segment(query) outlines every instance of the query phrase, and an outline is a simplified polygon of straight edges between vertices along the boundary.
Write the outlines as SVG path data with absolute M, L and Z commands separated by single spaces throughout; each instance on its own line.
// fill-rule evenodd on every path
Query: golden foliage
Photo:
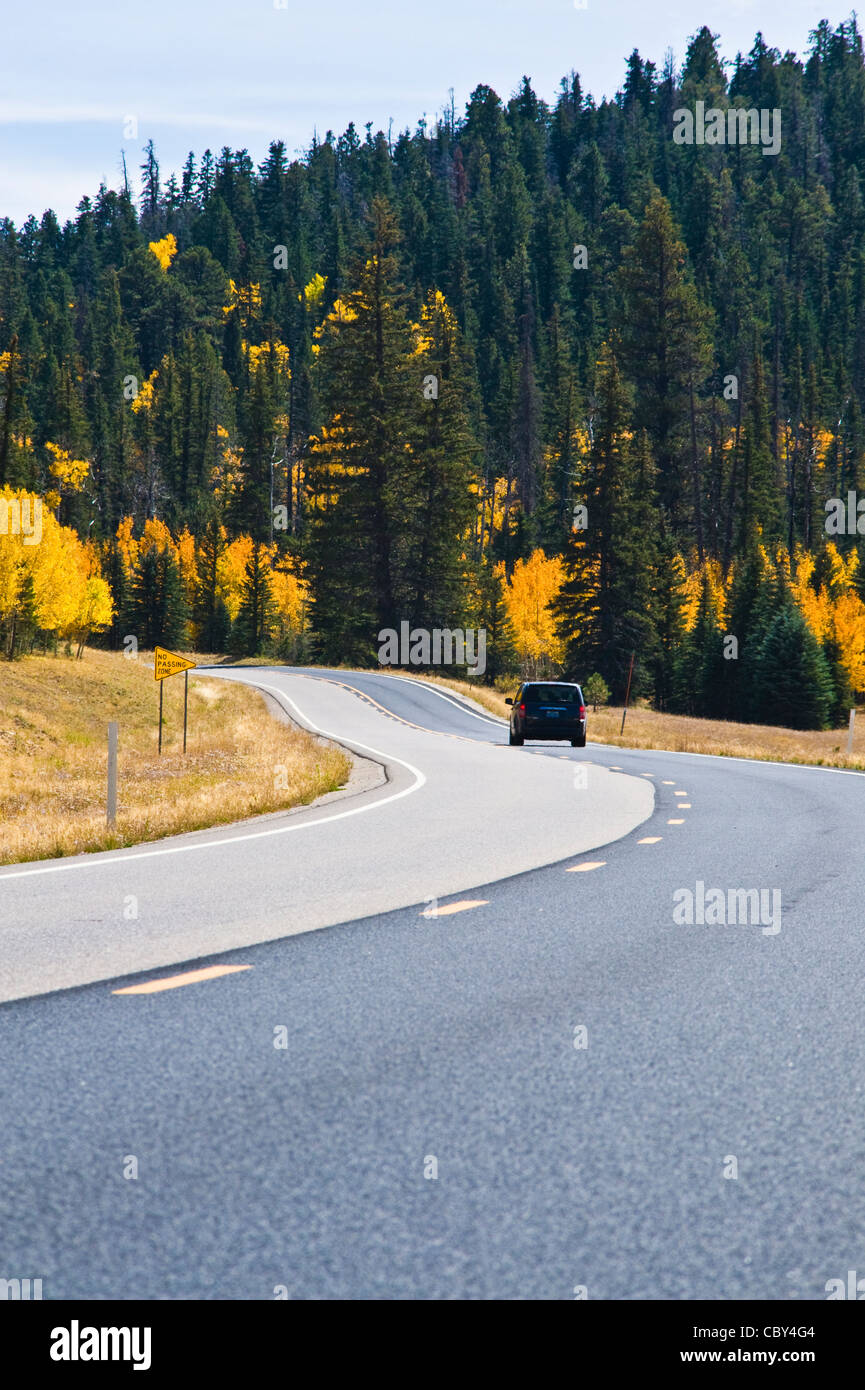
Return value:
M 298 300 L 302 300 L 307 311 L 317 314 L 320 310 L 325 290 L 327 278 L 318 273 L 316 273 L 298 296 Z
M 316 340 L 320 339 L 327 330 L 338 330 L 340 325 L 354 321 L 358 316 L 355 310 L 343 300 L 337 299 L 323 323 L 318 325 L 315 329 L 313 335 Z
M 687 632 L 692 631 L 696 621 L 703 585 L 704 577 L 708 582 L 708 590 L 717 623 L 723 629 L 726 620 L 727 600 L 727 592 L 720 562 L 713 559 L 706 559 L 703 564 L 686 573 L 684 583 L 684 600 L 682 610 L 683 623 Z
M 275 366 L 278 371 L 290 378 L 290 369 L 289 362 L 290 356 L 288 346 L 277 340 L 256 345 L 242 341 L 242 349 L 246 354 L 251 370 L 256 371 L 261 365 Z
M 759 550 L 764 583 L 775 574 L 785 583 L 795 604 L 815 638 L 821 645 L 828 641 L 836 643 L 840 661 L 846 672 L 854 692 L 865 693 L 865 606 L 857 590 L 859 559 L 857 551 L 851 549 L 845 557 L 834 542 L 828 542 L 823 553 L 824 571 L 828 569 L 828 578 L 818 586 L 815 582 L 816 556 L 798 545 L 791 556 L 784 545 L 777 546 L 771 555 L 764 545 Z M 718 625 L 725 629 L 735 570 L 731 570 L 725 582 L 717 562 L 709 559 L 702 565 L 687 569 L 681 555 L 675 559 L 684 577 L 685 602 L 683 608 L 683 619 L 686 631 L 692 631 L 696 619 L 704 574 L 707 579 Z
M 272 570 L 270 577 L 270 590 L 274 608 L 274 626 L 280 635 L 284 635 L 286 631 L 302 633 L 305 629 L 309 593 L 307 584 L 295 574 L 283 568 Z
M 446 338 L 451 342 L 457 337 L 458 327 L 456 317 L 450 309 L 442 292 L 436 289 L 429 295 L 422 308 L 420 322 L 412 324 L 411 329 L 413 340 L 412 356 L 420 356 L 432 350 L 435 343 L 433 324 L 443 327 Z
M 795 573 L 791 574 L 790 589 L 795 603 L 815 637 L 822 643 L 829 635 L 832 628 L 832 618 L 831 607 L 826 589 L 816 590 L 811 582 L 815 567 L 814 555 L 801 550 L 795 558 Z
M 856 692 L 865 692 L 865 606 L 858 594 L 848 591 L 836 600 L 833 610 L 833 634 L 840 653 L 840 659 L 849 679 L 852 690 Z
M 46 442 L 46 448 L 52 460 L 49 466 L 49 471 L 62 490 L 68 493 L 76 493 L 81 492 L 90 473 L 90 464 L 88 460 L 73 459 L 69 453 L 51 442 Z
M 799 547 L 795 553 L 790 585 L 794 601 L 818 642 L 830 640 L 836 644 L 839 658 L 854 692 L 865 692 L 865 607 L 855 587 L 859 563 L 858 553 L 851 550 L 846 558 L 832 541 L 826 547 L 829 570 L 829 580 L 818 589 L 814 586 L 815 557 Z
M 211 471 L 211 483 L 224 508 L 242 480 L 243 451 L 240 447 L 232 448 L 228 441 L 228 433 L 221 425 L 217 431 L 219 438 L 220 453 Z
M 154 255 L 159 263 L 162 270 L 166 273 L 177 251 L 177 243 L 174 234 L 169 232 L 165 237 L 158 241 L 150 242 L 148 248 Z
M 126 516 L 119 522 L 116 533 L 117 545 L 126 577 L 131 575 L 137 565 L 139 550 L 139 545 L 133 533 L 134 529 L 134 522 L 132 516 Z
M 176 560 L 178 555 L 178 548 L 167 525 L 159 518 L 148 518 L 145 522 L 139 546 L 139 555 L 142 556 L 155 550 L 159 552 L 170 551 Z
M 138 413 L 143 410 L 148 412 L 153 404 L 155 384 L 159 371 L 155 370 L 139 387 L 138 391 L 131 403 L 132 412 Z
M 221 554 L 217 566 L 217 592 L 223 600 L 232 622 L 236 619 L 241 604 L 243 587 L 246 579 L 246 567 L 252 555 L 253 543 L 249 536 L 241 536 L 230 543 Z
M 27 598 L 31 604 L 33 620 L 38 628 L 64 638 L 80 638 L 89 631 L 107 627 L 113 619 L 113 606 L 108 585 L 99 572 L 98 561 L 93 547 L 83 543 L 72 529 L 61 526 L 37 494 L 5 487 L 0 495 L 6 503 L 27 504 L 39 518 L 39 525 L 29 537 L 6 526 L 0 533 L 0 618 L 9 619 Z
M 256 317 L 260 313 L 262 302 L 260 284 L 256 282 L 251 282 L 246 285 L 238 286 L 236 282 L 230 278 L 229 283 L 231 302 L 223 308 L 223 312 L 227 315 L 239 308 L 244 319 Z
M 478 499 L 475 526 L 479 550 L 482 554 L 486 544 L 492 536 L 503 531 L 506 527 L 508 518 L 520 510 L 520 503 L 516 491 L 511 489 L 506 478 L 502 477 L 493 480 L 491 487 L 486 481 L 472 481 L 469 486 L 469 492 Z
M 178 538 L 176 546 L 176 557 L 187 603 L 191 605 L 193 601 L 198 577 L 195 548 L 195 538 L 186 526 Z
M 564 657 L 563 645 L 556 633 L 556 626 L 550 606 L 561 588 L 565 577 L 564 564 L 560 557 L 547 558 L 539 548 L 526 560 L 517 560 L 506 593 L 507 608 L 521 662 L 546 660 L 560 664 Z M 498 566 L 496 572 L 502 572 L 502 567 Z

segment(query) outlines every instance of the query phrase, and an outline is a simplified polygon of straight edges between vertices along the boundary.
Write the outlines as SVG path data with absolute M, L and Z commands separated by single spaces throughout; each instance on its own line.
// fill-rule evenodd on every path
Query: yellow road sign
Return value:
M 155 649 L 154 679 L 160 681 L 175 674 L 194 668 L 196 663 L 158 646 Z

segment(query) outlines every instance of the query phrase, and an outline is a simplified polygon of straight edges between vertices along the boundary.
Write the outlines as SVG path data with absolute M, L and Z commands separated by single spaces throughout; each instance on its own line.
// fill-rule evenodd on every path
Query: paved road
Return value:
M 291 715 L 309 727 L 332 732 L 366 758 L 385 779 L 376 789 L 331 804 L 128 850 L 0 871 L 0 1001 L 73 986 L 332 925 L 456 892 L 596 847 L 629 832 L 652 812 L 653 796 L 647 780 L 618 778 L 602 767 L 581 764 L 588 785 L 576 784 L 571 762 L 529 755 L 518 761 L 505 742 L 504 725 L 404 678 L 336 673 L 310 675 L 245 669 L 227 677 L 259 682 Z M 572 750 L 557 744 L 559 756 Z
M 547 865 L 438 894 L 440 908 L 469 899 L 484 905 L 425 918 L 426 877 L 407 907 L 194 961 L 249 968 L 163 993 L 115 994 L 141 975 L 10 1002 L 1 1011 L 0 1276 L 43 1278 L 45 1297 L 272 1298 L 280 1286 L 292 1297 L 569 1298 L 583 1285 L 590 1299 L 825 1298 L 825 1281 L 865 1267 L 863 1165 L 863 780 L 857 775 L 653 752 L 547 746 L 501 749 L 502 729 L 391 677 L 340 674 L 400 717 L 468 740 L 436 739 L 466 759 L 469 808 L 479 774 L 525 779 L 527 799 L 508 801 L 506 821 L 532 838 L 539 822 L 551 838 Z M 538 802 L 565 777 L 571 802 L 592 801 L 598 789 L 654 787 L 648 816 L 611 843 L 555 857 L 560 821 Z M 674 920 L 674 904 L 700 881 L 709 888 L 780 891 L 780 924 L 690 925 Z M 44 911 L 96 916 L 97 873 L 78 870 L 0 885 L 4 925 L 11 890 L 20 909 L 26 882 Z M 309 857 L 318 835 L 341 832 L 344 855 L 359 823 L 408 818 L 427 786 L 383 807 L 295 837 Z M 345 691 L 380 751 L 420 734 Z M 223 849 L 177 855 L 173 862 L 205 860 L 213 877 L 250 845 L 228 839 Z M 276 917 L 285 909 L 278 854 L 257 865 Z M 305 681 L 308 709 L 333 717 L 339 687 Z M 171 871 L 165 857 L 148 861 L 153 890 Z M 428 826 L 437 853 L 448 844 L 447 820 Z M 574 765 L 590 759 L 596 782 L 581 789 Z M 320 886 L 326 894 L 343 872 L 337 856 Z

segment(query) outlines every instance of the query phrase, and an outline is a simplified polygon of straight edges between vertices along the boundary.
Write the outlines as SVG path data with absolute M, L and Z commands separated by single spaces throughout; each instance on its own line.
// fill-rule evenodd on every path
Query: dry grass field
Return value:
M 589 705 L 589 739 L 615 746 L 689 752 L 865 770 L 865 709 L 857 715 L 852 754 L 846 753 L 848 733 L 846 728 L 827 731 L 800 731 L 772 726 L 755 725 L 666 714 L 640 707 L 630 709 L 626 717 L 624 736 L 620 735 L 622 708 L 601 707 L 595 712 Z M 463 681 L 424 676 L 418 678 L 447 687 L 470 698 L 492 713 L 506 719 L 509 713 L 504 694 L 497 689 Z
M 341 749 L 327 747 L 271 717 L 260 694 L 239 685 L 190 674 L 188 753 L 182 754 L 183 678 L 176 675 L 165 682 L 162 757 L 157 754 L 158 687 L 145 653 L 136 662 L 116 654 L 87 649 L 81 662 L 62 657 L 29 657 L 13 663 L 0 662 L 0 864 L 116 848 L 306 803 L 345 784 L 352 764 Z M 118 815 L 113 831 L 106 826 L 107 724 L 119 722 Z

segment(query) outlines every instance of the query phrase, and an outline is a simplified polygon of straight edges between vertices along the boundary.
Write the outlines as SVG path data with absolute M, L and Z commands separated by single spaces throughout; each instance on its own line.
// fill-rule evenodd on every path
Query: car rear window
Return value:
M 544 684 L 527 687 L 524 693 L 524 700 L 530 703 L 553 704 L 581 704 L 581 693 L 579 687 L 571 685 L 559 684 Z

